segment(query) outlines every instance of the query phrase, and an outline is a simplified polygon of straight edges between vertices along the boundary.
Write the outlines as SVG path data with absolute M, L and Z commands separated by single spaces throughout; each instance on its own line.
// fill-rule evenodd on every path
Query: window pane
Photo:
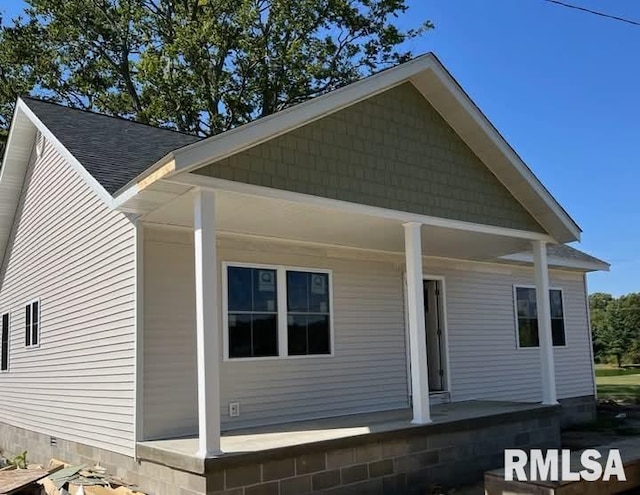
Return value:
M 309 273 L 310 279 L 309 312 L 325 313 L 329 313 L 329 287 L 328 274 L 324 273 Z
M 517 303 L 518 317 L 523 318 L 535 318 L 537 314 L 536 307 L 536 291 L 532 288 L 527 288 L 517 287 L 516 289 Z
M 39 336 L 38 332 L 39 326 L 39 304 L 37 301 L 32 303 L 32 345 L 38 345 L 39 341 Z
M 307 322 L 308 354 L 330 354 L 330 340 L 329 317 L 328 315 L 310 315 Z
M 562 292 L 560 290 L 550 290 L 550 298 L 551 318 L 563 318 Z
M 228 318 L 229 334 L 229 357 L 250 357 L 252 354 L 251 329 L 252 317 L 248 314 L 229 314 Z
M 31 305 L 27 305 L 26 307 L 25 322 L 25 345 L 30 347 L 31 343 Z
M 303 355 L 307 354 L 307 316 L 301 315 L 288 315 L 288 351 L 289 355 Z
M 252 268 L 228 267 L 228 309 L 230 312 L 239 311 L 252 311 Z
M 268 356 L 278 356 L 277 315 L 273 314 L 252 314 L 253 322 L 253 351 L 252 355 L 255 357 Z
M 8 371 L 8 352 L 9 344 L 8 346 L 9 328 L 9 314 L 7 313 L 2 316 L 1 340 L 0 353 L 1 358 L 0 365 L 0 370 L 4 371 Z
M 253 269 L 253 311 L 277 312 L 277 306 L 276 301 L 277 299 L 277 279 L 275 270 Z
M 527 318 L 519 318 L 518 321 L 519 339 L 519 343 L 520 347 L 535 347 L 539 346 L 538 332 L 538 328 L 537 319 Z
M 565 337 L 564 326 L 564 322 L 562 318 L 552 318 L 552 341 L 554 346 L 563 346 L 566 344 Z
M 287 273 L 287 306 L 289 312 L 306 312 L 309 310 L 308 291 L 309 274 L 305 272 L 289 271 Z

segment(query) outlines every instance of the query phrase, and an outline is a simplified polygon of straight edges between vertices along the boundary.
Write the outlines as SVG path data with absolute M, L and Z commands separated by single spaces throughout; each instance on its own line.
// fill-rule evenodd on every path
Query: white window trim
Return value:
M 333 290 L 333 270 L 313 267 L 304 267 L 285 265 L 275 265 L 244 262 L 222 261 L 222 309 L 223 341 L 223 362 L 232 362 L 259 361 L 331 358 L 335 357 L 334 305 Z M 277 298 L 278 302 L 277 319 L 278 343 L 278 356 L 247 357 L 235 358 L 229 356 L 228 301 L 228 267 L 252 268 L 276 270 L 277 278 Z M 328 275 L 329 287 L 329 322 L 330 354 L 288 355 L 288 327 L 286 302 L 287 298 L 286 271 L 299 271 L 313 273 L 324 273 Z
M 521 347 L 519 341 L 519 323 L 517 303 L 517 288 L 533 289 L 537 289 L 536 285 L 520 284 L 513 284 L 513 301 L 514 315 L 515 331 L 516 349 L 525 351 L 530 350 L 539 350 L 540 346 L 531 346 Z M 562 321 L 563 319 L 564 341 L 565 341 L 564 345 L 551 345 L 555 349 L 560 349 L 568 347 L 568 343 L 566 323 L 567 320 L 566 315 L 566 308 L 564 296 L 564 289 L 560 287 L 550 286 L 548 291 L 555 290 L 560 291 L 561 294 L 563 313 Z
M 22 308 L 25 308 L 25 319 L 26 317 L 26 306 L 31 306 L 37 302 L 38 304 L 38 310 L 37 331 L 38 341 L 36 345 L 32 344 L 23 346 L 28 349 L 36 349 L 40 348 L 41 344 L 41 313 L 42 307 L 40 298 L 36 298 L 24 304 Z M 26 331 L 26 321 L 25 323 L 25 333 Z
M 12 317 L 11 310 L 0 314 L 1 319 L 5 314 L 8 315 L 8 333 L 7 338 L 8 336 L 7 357 L 7 370 L 2 370 L 0 365 L 0 373 L 8 373 L 11 365 L 10 361 L 11 335 L 11 323 Z M 0 323 L 0 360 L 2 356 L 1 339 L 1 320 Z M 1 360 L 0 363 L 1 365 Z

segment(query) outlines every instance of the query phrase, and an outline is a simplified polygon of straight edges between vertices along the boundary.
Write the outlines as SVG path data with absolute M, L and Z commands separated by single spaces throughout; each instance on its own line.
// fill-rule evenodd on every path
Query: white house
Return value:
M 566 245 L 580 239 L 580 229 L 431 53 L 333 92 L 214 137 L 205 139 L 30 99 L 18 100 L 0 175 L 1 330 L 0 367 L 0 448 L 28 448 L 32 457 L 95 460 L 119 468 L 155 493 L 208 493 L 241 487 L 246 494 L 321 491 L 394 492 L 391 483 L 429 483 L 424 464 L 403 468 L 400 454 L 385 456 L 386 435 L 447 435 L 445 424 L 494 417 L 494 423 L 464 423 L 470 428 L 508 427 L 511 416 L 533 421 L 546 415 L 564 423 L 590 419 L 596 406 L 586 285 L 587 272 L 609 269 L 606 263 Z M 353 455 L 335 464 L 330 450 L 322 451 L 316 469 L 305 455 L 320 448 L 352 449 Z M 270 476 L 269 459 L 256 457 L 261 451 L 282 463 L 282 474 Z M 360 456 L 365 440 L 379 446 L 369 458 Z M 441 451 L 429 458 L 441 467 L 449 462 Z M 366 479 L 353 477 L 358 465 L 366 465 Z

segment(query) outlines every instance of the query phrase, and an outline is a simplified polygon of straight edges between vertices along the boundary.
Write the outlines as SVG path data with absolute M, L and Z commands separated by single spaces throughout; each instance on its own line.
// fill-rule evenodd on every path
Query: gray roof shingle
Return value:
M 25 103 L 62 144 L 106 190 L 112 195 L 169 152 L 200 140 L 199 137 L 143 124 L 116 117 L 71 108 L 57 104 L 29 98 L 24 98 Z
M 559 244 L 555 245 L 547 245 L 547 252 L 548 256 L 552 256 L 570 260 L 580 261 L 592 263 L 606 263 L 606 262 L 577 249 L 565 244 Z

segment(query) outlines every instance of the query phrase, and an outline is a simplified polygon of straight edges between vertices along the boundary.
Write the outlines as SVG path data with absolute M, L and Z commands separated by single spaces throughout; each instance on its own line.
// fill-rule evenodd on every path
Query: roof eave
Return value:
M 585 272 L 606 271 L 606 272 L 610 271 L 610 264 L 600 260 L 587 261 L 585 260 L 576 260 L 554 256 L 548 256 L 547 261 L 549 267 L 554 268 L 568 269 Z M 506 255 L 499 258 L 500 261 L 519 264 L 533 265 L 533 255 L 529 253 L 518 253 L 516 254 Z

